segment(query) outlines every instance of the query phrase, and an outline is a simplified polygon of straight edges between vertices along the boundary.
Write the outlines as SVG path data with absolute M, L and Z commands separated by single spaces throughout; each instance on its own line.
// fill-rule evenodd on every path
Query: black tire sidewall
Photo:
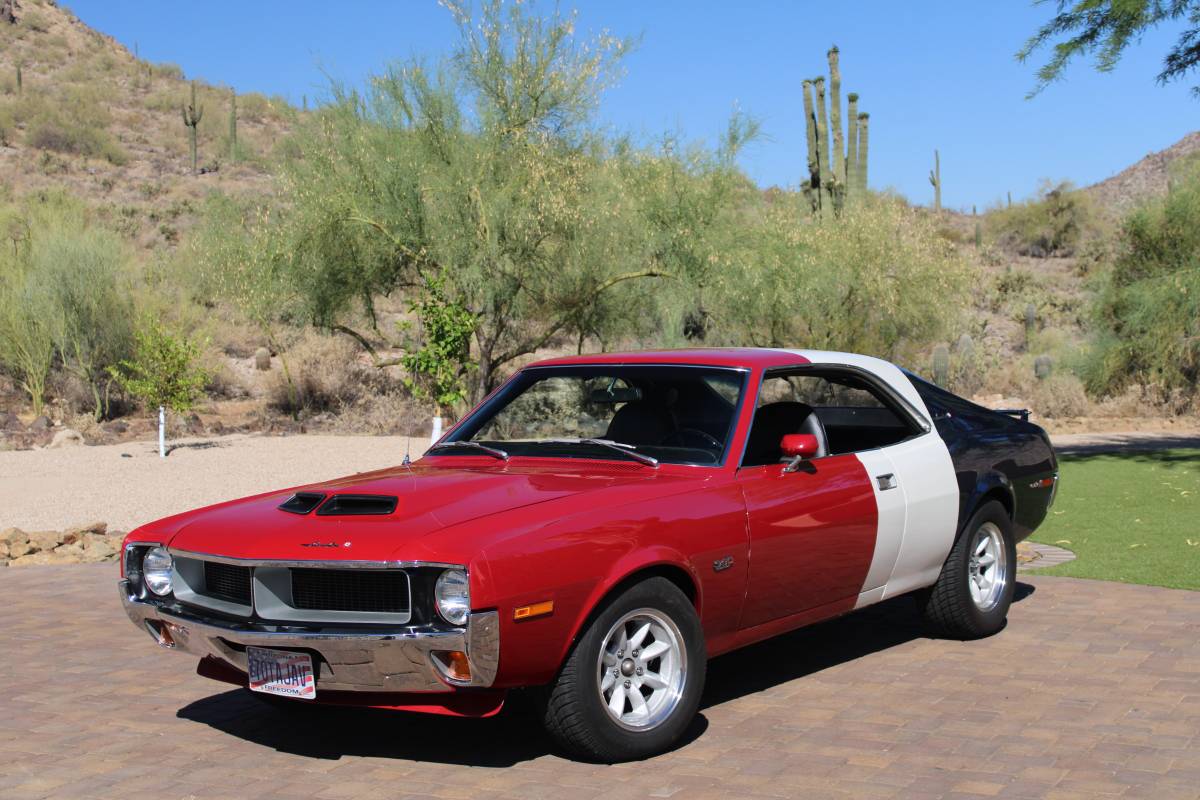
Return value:
M 1011 520 L 1004 506 L 997 502 L 989 502 L 976 511 L 965 527 L 956 550 L 956 557 L 960 559 L 961 572 L 965 577 L 959 588 L 963 596 L 963 604 L 977 636 L 986 636 L 997 632 L 1004 627 L 1009 609 L 1015 592 L 1016 552 Z M 981 610 L 971 597 L 968 583 L 970 579 L 969 568 L 972 547 L 979 529 L 988 521 L 997 526 L 1001 532 L 1006 554 L 1007 570 L 1005 584 L 1001 596 L 995 606 L 987 611 Z
M 634 585 L 618 596 L 594 618 L 572 653 L 580 680 L 575 684 L 581 709 L 601 751 L 593 754 L 605 760 L 627 760 L 647 757 L 666 750 L 678 740 L 691 724 L 698 708 L 706 673 L 706 651 L 702 628 L 692 603 L 674 584 L 663 578 L 654 578 Z M 622 727 L 614 721 L 600 700 L 598 662 L 605 637 L 620 618 L 642 607 L 653 609 L 670 617 L 681 633 L 687 657 L 687 676 L 682 697 L 669 718 L 649 731 L 632 731 Z

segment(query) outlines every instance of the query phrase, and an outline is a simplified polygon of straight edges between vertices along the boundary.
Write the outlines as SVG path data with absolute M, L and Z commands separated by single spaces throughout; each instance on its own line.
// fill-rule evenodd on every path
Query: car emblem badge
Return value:
M 726 557 L 713 561 L 713 568 L 715 572 L 718 572 L 726 570 L 733 566 L 734 560 L 733 556 L 726 556 Z
M 303 543 L 300 546 L 305 547 L 335 548 L 339 545 L 333 542 L 327 542 L 313 541 L 315 542 Z

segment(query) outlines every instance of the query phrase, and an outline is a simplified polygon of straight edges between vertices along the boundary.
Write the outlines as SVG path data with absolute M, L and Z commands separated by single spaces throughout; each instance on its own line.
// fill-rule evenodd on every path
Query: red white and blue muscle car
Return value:
M 164 647 L 200 656 L 199 674 L 248 688 L 277 703 L 336 703 L 472 716 L 496 714 L 509 690 L 533 687 L 549 731 L 569 752 L 610 762 L 644 756 L 670 747 L 691 722 L 700 700 L 708 657 L 905 593 L 914 593 L 928 622 L 943 635 L 974 639 L 1001 630 L 1014 592 L 1016 545 L 1043 520 L 1056 492 L 1057 463 L 1046 433 L 1025 419 L 979 407 L 877 358 L 842 353 L 775 349 L 717 349 L 594 355 L 541 361 L 518 371 L 412 464 L 238 500 L 160 520 L 131 532 L 125 544 L 119 593 L 130 618 Z

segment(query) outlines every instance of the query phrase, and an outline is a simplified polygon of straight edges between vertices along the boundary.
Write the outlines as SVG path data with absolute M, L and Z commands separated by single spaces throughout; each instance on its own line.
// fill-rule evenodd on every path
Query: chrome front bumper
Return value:
M 408 627 L 394 631 L 318 630 L 288 626 L 262 626 L 203 617 L 178 609 L 170 609 L 140 599 L 130 591 L 129 582 L 122 578 L 118 586 L 125 611 L 135 626 L 147 632 L 162 647 L 202 657 L 211 656 L 225 661 L 243 672 L 247 671 L 245 646 L 313 651 L 317 690 L 377 692 L 446 692 L 458 687 L 490 687 L 495 679 L 499 655 L 499 620 L 496 612 L 471 613 L 465 630 L 442 630 Z M 469 682 L 450 679 L 432 656 L 433 650 L 466 652 L 472 673 Z

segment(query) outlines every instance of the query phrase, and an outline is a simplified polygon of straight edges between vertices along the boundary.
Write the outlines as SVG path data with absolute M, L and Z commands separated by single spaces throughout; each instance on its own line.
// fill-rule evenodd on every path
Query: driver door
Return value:
M 745 466 L 737 473 L 747 508 L 750 539 L 750 559 L 747 594 L 740 625 L 743 629 L 828 605 L 831 614 L 852 608 L 870 568 L 876 540 L 877 516 L 875 496 L 865 467 L 853 453 L 813 459 L 794 472 L 785 472 L 783 463 Z

